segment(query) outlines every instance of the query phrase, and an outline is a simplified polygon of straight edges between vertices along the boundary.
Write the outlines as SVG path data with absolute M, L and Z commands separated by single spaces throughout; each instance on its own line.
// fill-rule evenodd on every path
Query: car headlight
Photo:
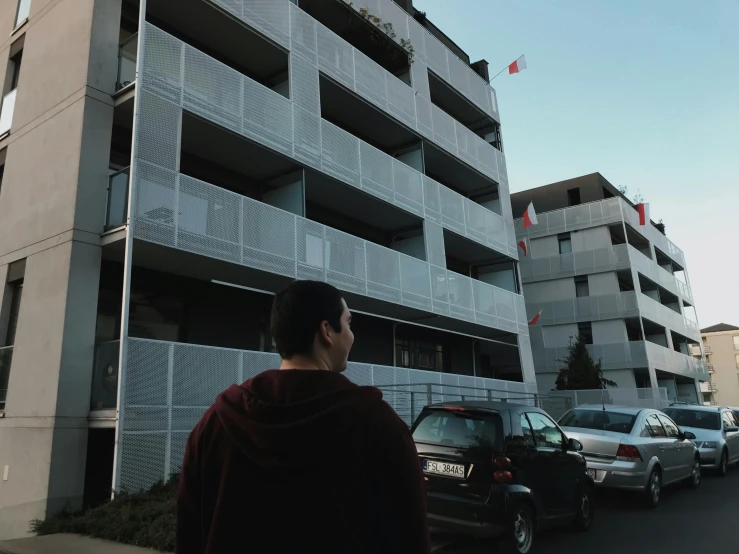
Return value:
M 705 441 L 698 447 L 702 448 L 707 449 L 717 448 L 718 444 L 716 441 Z

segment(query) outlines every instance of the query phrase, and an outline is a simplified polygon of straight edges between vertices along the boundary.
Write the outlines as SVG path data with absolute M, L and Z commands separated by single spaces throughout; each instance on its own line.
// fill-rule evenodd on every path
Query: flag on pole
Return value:
M 524 229 L 532 226 L 538 224 L 538 220 L 536 214 L 533 204 L 531 201 L 527 208 L 523 214 L 523 218 L 524 224 L 523 222 Z
M 538 323 L 543 310 L 540 310 L 538 314 L 528 322 L 528 325 L 535 325 Z
M 523 70 L 527 68 L 526 60 L 524 54 L 522 56 L 510 64 L 508 67 L 509 74 L 513 74 L 518 73 Z
M 649 203 L 640 203 L 636 206 L 639 214 L 639 222 L 641 226 L 647 225 L 650 220 L 649 207 Z
M 518 246 L 520 247 L 523 252 L 523 256 L 527 256 L 527 251 L 528 247 L 526 239 L 526 237 L 518 242 Z

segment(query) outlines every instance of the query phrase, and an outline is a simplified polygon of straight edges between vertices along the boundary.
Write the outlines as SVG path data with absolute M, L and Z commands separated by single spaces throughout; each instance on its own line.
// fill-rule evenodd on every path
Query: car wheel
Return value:
M 501 554 L 528 554 L 532 548 L 535 533 L 533 513 L 531 509 L 528 505 L 521 503 L 517 503 L 513 505 L 513 511 L 512 524 L 498 542 L 498 547 Z
M 717 472 L 719 476 L 724 477 L 727 475 L 728 469 L 728 458 L 726 450 L 723 450 L 721 456 Z
M 659 468 L 654 468 L 649 476 L 644 495 L 644 498 L 647 508 L 654 508 L 658 507 L 661 495 L 661 486 L 662 488 L 661 473 Z
M 686 482 L 690 488 L 695 489 L 699 487 L 701 480 L 701 467 L 699 458 L 694 458 L 691 470 L 691 474 L 689 478 Z
M 592 525 L 594 518 L 593 488 L 588 485 L 583 485 L 576 502 L 575 511 L 576 516 L 573 522 L 573 529 L 580 531 L 587 531 Z

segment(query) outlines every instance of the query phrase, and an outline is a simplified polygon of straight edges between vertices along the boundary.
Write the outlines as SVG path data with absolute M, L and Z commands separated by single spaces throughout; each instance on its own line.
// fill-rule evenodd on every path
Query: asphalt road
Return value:
M 592 528 L 583 534 L 561 529 L 538 534 L 532 554 L 592 553 L 605 554 L 692 554 L 699 552 L 724 554 L 739 553 L 739 469 L 733 467 L 724 479 L 704 472 L 700 488 L 694 491 L 679 485 L 664 489 L 660 507 L 655 510 L 646 510 L 637 505 L 633 496 L 607 491 L 597 491 L 595 521 Z M 488 542 L 473 541 L 468 543 L 459 543 L 441 550 L 445 554 L 490 554 L 495 551 Z

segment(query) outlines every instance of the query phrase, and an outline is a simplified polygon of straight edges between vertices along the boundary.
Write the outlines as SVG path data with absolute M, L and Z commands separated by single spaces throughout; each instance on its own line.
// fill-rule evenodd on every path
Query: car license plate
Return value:
M 596 476 L 596 470 L 594 469 L 587 469 L 586 471 L 588 476 L 594 480 L 595 480 Z
M 464 479 L 465 475 L 464 466 L 459 464 L 455 464 L 437 461 L 427 460 L 423 460 L 423 468 L 425 472 L 441 475 L 449 476 Z

